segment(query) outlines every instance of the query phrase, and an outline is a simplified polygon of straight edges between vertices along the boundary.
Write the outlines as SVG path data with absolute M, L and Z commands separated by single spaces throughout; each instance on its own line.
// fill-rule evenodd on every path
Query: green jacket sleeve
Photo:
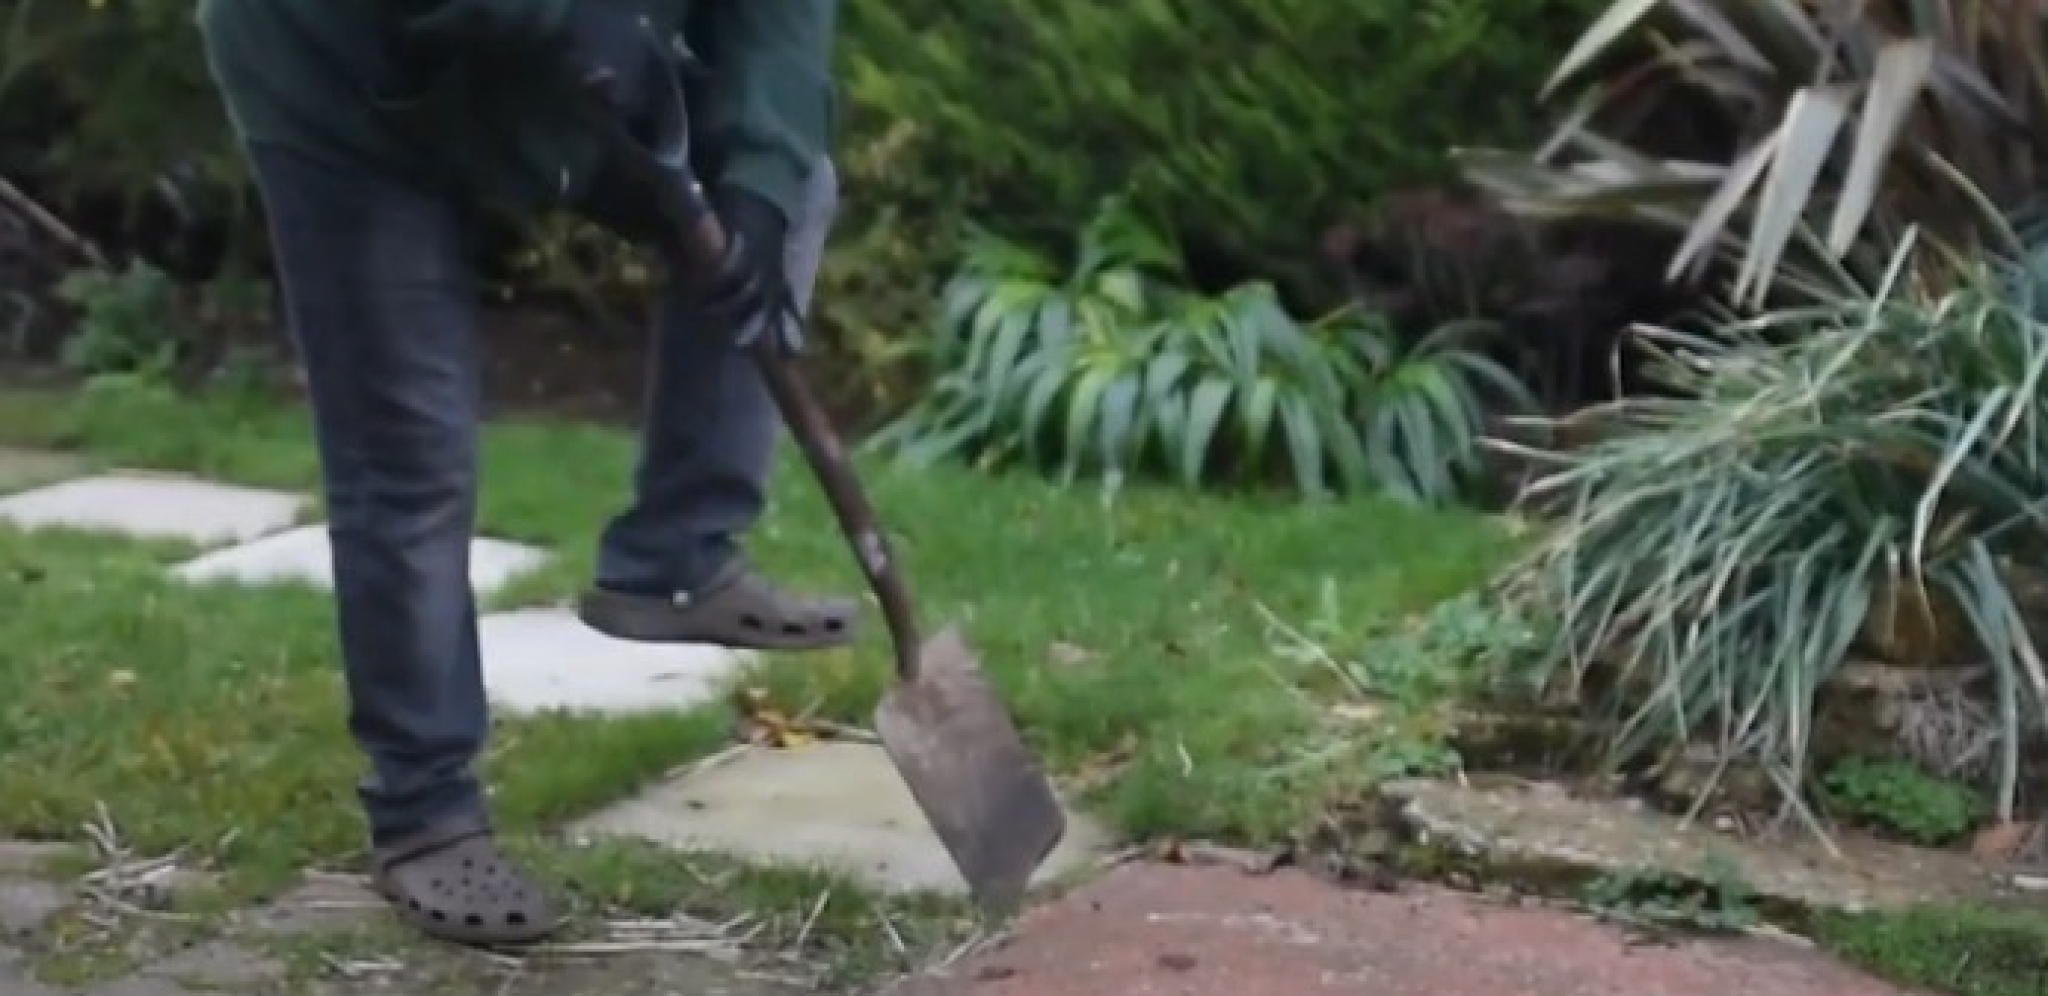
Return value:
M 699 139 L 718 152 L 719 175 L 707 178 L 715 185 L 726 184 L 753 192 L 780 208 L 787 220 L 796 217 L 808 177 L 827 151 L 835 108 L 830 63 L 838 0 L 736 0 L 713 4 L 700 23 L 706 35 L 698 46 L 704 54 L 708 76 L 694 105 L 699 119 L 692 123 Z
M 518 45 L 543 44 L 557 40 L 563 35 L 568 13 L 575 0 L 393 0 L 411 29 L 423 36 L 451 39 L 485 39 Z M 359 2 L 355 0 L 336 0 L 340 2 Z

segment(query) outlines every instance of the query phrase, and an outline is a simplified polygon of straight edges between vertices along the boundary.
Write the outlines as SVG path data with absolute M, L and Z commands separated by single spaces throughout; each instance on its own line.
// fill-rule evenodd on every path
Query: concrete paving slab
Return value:
M 196 996 L 209 991 L 191 989 L 174 980 L 144 975 L 136 975 L 117 979 L 85 991 L 87 996 Z M 69 996 L 76 996 L 79 990 L 72 990 Z M 14 996 L 9 990 L 6 996 Z
M 289 969 L 277 956 L 229 941 L 214 941 L 182 950 L 168 959 L 146 967 L 140 974 L 151 979 L 170 980 L 196 991 L 275 992 L 283 988 Z
M 51 866 L 60 861 L 75 857 L 82 853 L 81 848 L 67 843 L 0 840 L 0 877 L 18 877 L 35 878 L 44 877 Z
M 303 495 L 224 484 L 176 475 L 121 471 L 74 479 L 0 498 L 0 520 L 24 529 L 69 528 L 119 534 L 145 539 L 181 540 L 202 546 L 245 543 L 289 527 L 295 521 L 305 503 Z
M 0 992 L 10 996 L 59 996 L 56 990 L 43 986 L 34 979 L 19 953 L 7 948 L 0 948 Z
M 0 494 L 6 494 L 44 485 L 82 474 L 87 468 L 86 462 L 73 454 L 0 446 Z
M 0 935 L 24 935 L 40 929 L 54 916 L 69 907 L 72 901 L 72 889 L 53 882 L 35 881 L 0 881 Z
M 290 582 L 309 584 L 323 589 L 332 587 L 331 552 L 326 524 L 298 527 L 236 546 L 215 550 L 173 567 L 174 574 L 185 581 L 257 585 Z M 477 538 L 471 548 L 471 582 L 481 597 L 498 591 L 513 578 L 541 565 L 548 558 L 545 550 L 492 538 Z
M 662 785 L 644 796 L 610 807 L 577 824 L 573 831 L 592 837 L 634 837 L 677 848 L 720 852 L 760 863 L 822 868 L 856 879 L 875 889 L 899 893 L 930 892 L 964 896 L 967 887 L 882 748 L 868 744 L 831 742 L 789 750 L 753 750 L 729 762 Z M 1113 844 L 1108 834 L 1086 816 L 1070 812 L 1068 836 L 1040 870 L 1036 883 L 1044 884 L 1087 868 Z
M 242 914 L 241 923 L 257 935 L 280 937 L 322 933 L 335 933 L 353 928 L 384 914 L 389 905 L 374 893 L 365 882 L 344 879 L 338 876 L 307 877 L 298 885 L 271 900 Z
M 614 639 L 587 627 L 568 608 L 550 607 L 493 613 L 480 620 L 479 631 L 487 688 L 493 703 L 508 711 L 527 713 L 560 710 L 618 715 L 688 711 L 724 693 L 731 678 L 746 666 L 748 655 L 712 645 L 644 643 Z

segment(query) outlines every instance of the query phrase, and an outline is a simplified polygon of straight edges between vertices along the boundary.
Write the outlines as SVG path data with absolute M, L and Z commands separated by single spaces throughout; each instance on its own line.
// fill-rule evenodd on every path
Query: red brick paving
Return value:
M 1633 943 L 1627 934 L 1559 908 L 1498 905 L 1435 887 L 1410 886 L 1395 894 L 1344 890 L 1292 871 L 1258 878 L 1227 869 L 1132 865 L 1025 916 L 1013 944 L 953 968 L 946 978 L 910 979 L 887 996 L 1298 996 L 1317 993 L 1403 996 L 1906 996 L 1903 991 L 1792 944 L 1763 939 L 1661 945 Z

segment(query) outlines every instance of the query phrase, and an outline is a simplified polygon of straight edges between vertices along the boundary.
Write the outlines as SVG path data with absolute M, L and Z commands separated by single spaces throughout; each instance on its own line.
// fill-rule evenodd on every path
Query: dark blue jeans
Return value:
M 330 522 L 337 622 L 350 702 L 349 726 L 373 769 L 360 790 L 375 841 L 385 841 L 443 817 L 484 814 L 482 795 L 472 769 L 489 727 L 468 564 L 478 487 L 477 446 L 480 399 L 470 224 L 455 201 L 389 178 L 348 171 L 277 147 L 250 150 L 271 231 L 289 327 L 308 381 Z M 763 490 L 779 420 L 757 372 L 726 336 L 698 333 L 677 300 L 663 301 L 655 331 L 640 457 L 629 507 L 610 522 L 599 550 L 597 582 L 603 587 L 652 591 L 688 589 L 722 566 L 763 508 Z M 793 220 L 787 269 L 800 301 L 807 302 L 838 195 L 834 170 L 825 162 L 814 176 L 804 216 Z

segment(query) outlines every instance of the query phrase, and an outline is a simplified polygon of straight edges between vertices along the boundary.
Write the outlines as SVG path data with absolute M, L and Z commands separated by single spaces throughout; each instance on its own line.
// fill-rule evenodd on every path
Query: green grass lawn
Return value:
M 1030 477 L 872 467 L 872 485 L 931 620 L 963 623 L 1033 741 L 1063 774 L 1088 773 L 1090 803 L 1123 832 L 1265 838 L 1290 829 L 1315 788 L 1267 777 L 1305 717 L 1258 610 L 1298 620 L 1331 603 L 1362 622 L 1415 611 L 1480 582 L 1508 542 L 1485 518 L 1367 501 L 1320 507 L 1129 488 L 1110 502 L 1093 489 L 1063 489 Z M 327 601 L 316 591 L 186 588 L 167 582 L 161 568 L 187 551 L 89 536 L 0 531 L 0 685 L 10 692 L 0 708 L 0 835 L 71 838 L 102 803 L 139 850 L 211 849 L 229 867 L 272 872 L 345 858 L 361 845 L 352 787 L 361 765 L 346 736 Z M 131 388 L 67 395 L 0 392 L 0 443 L 78 450 L 97 463 L 189 470 L 232 481 L 312 490 L 318 480 L 304 420 L 295 409 L 244 397 L 185 398 Z M 488 534 L 551 546 L 559 559 L 499 601 L 530 604 L 573 592 L 587 576 L 594 536 L 625 495 L 632 446 L 626 434 L 598 427 L 500 423 L 487 431 L 481 523 Z M 688 718 L 503 720 L 488 758 L 500 818 L 509 829 L 532 831 L 601 803 L 720 743 L 731 718 L 716 705 Z M 786 459 L 752 551 L 778 578 L 803 587 L 852 589 L 859 579 L 821 501 L 795 459 Z M 880 624 L 850 651 L 768 660 L 757 680 L 785 706 L 863 722 L 888 674 Z

